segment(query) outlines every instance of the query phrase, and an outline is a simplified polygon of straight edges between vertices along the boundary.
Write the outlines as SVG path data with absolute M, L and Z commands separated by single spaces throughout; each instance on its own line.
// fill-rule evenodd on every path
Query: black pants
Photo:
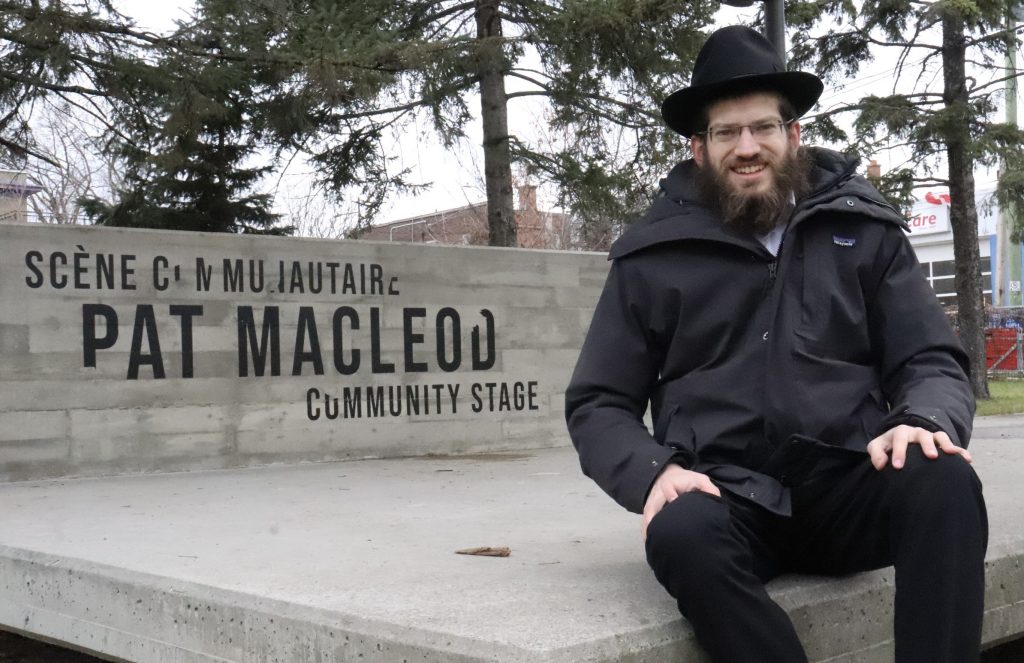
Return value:
M 646 554 L 658 580 L 667 588 L 715 663 L 799 663 L 808 660 L 786 613 L 768 597 L 763 583 L 785 571 L 837 575 L 894 565 L 896 580 L 895 615 L 896 663 L 967 663 L 978 660 L 984 599 L 984 557 L 987 544 L 987 518 L 980 482 L 970 465 L 954 455 L 928 460 L 915 444 L 908 450 L 906 466 L 898 471 L 888 466 L 879 473 L 867 460 L 817 474 L 793 491 L 793 517 L 781 517 L 723 491 L 723 499 L 703 493 L 686 493 L 669 504 L 650 522 Z

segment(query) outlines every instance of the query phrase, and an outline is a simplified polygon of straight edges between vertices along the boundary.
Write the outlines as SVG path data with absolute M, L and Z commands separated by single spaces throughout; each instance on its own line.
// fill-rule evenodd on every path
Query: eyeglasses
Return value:
M 754 140 L 762 143 L 779 137 L 782 132 L 783 128 L 791 124 L 794 120 L 767 120 L 745 125 L 729 125 L 710 127 L 705 131 L 698 133 L 707 137 L 709 142 L 720 145 L 727 145 L 737 142 L 740 138 L 744 129 L 749 129 Z

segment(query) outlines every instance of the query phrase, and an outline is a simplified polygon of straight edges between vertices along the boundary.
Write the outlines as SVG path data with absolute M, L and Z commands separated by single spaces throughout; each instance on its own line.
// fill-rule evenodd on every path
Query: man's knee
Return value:
M 940 457 L 933 459 L 927 458 L 920 449 L 908 450 L 907 465 L 897 472 L 897 493 L 894 497 L 893 508 L 904 517 L 933 524 L 946 523 L 955 526 L 967 534 L 987 540 L 987 518 L 980 480 L 971 465 L 959 456 L 940 453 Z
M 703 568 L 721 556 L 717 546 L 728 534 L 730 527 L 729 508 L 722 499 L 702 492 L 683 493 L 662 509 L 653 519 L 648 527 L 646 545 L 648 560 L 656 572 L 665 564 L 693 569 Z
M 893 471 L 902 476 L 902 483 L 913 489 L 906 491 L 919 495 L 925 490 L 929 498 L 936 501 L 947 499 L 961 499 L 969 495 L 981 495 L 981 483 L 971 465 L 960 456 L 940 452 L 937 458 L 927 458 L 919 446 L 915 445 L 908 449 L 905 468 Z

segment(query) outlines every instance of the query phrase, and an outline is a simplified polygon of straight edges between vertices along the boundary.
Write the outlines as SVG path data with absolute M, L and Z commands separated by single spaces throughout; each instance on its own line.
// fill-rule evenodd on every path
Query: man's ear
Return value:
M 690 139 L 690 146 L 693 157 L 698 166 L 703 167 L 705 158 L 704 148 L 705 148 L 704 142 L 699 136 L 692 136 Z
M 799 147 L 801 143 L 801 126 L 798 121 L 794 121 L 789 125 L 787 135 L 788 141 L 793 148 Z

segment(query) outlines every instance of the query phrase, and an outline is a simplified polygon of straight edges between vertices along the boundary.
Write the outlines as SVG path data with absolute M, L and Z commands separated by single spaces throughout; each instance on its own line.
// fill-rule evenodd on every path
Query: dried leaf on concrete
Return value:
M 479 556 L 502 557 L 506 557 L 510 556 L 511 552 L 510 548 L 506 547 L 475 547 L 454 551 L 458 554 Z

